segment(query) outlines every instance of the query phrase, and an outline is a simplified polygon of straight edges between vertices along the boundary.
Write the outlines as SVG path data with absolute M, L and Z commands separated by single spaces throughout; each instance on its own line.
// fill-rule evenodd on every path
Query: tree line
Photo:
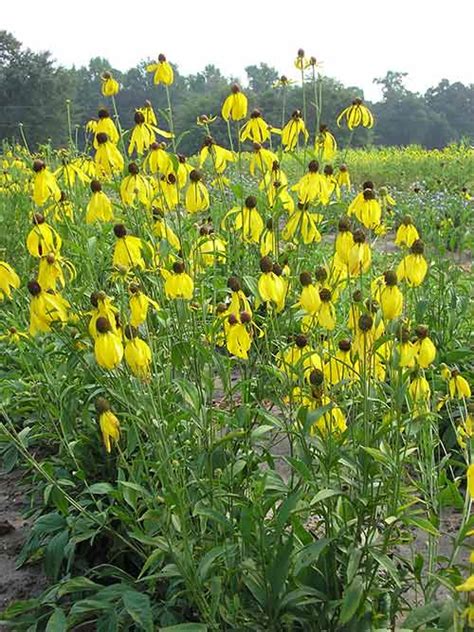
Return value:
M 27 49 L 9 32 L 0 30 L 0 141 L 21 141 L 21 131 L 31 149 L 50 141 L 56 146 L 66 145 L 71 136 L 83 147 L 85 140 L 84 124 L 97 116 L 98 109 L 105 106 L 113 113 L 109 98 L 101 96 L 101 75 L 109 70 L 122 86 L 115 99 L 118 114 L 125 130 L 132 128 L 134 111 L 150 99 L 159 117 L 159 126 L 166 128 L 167 99 L 163 88 L 154 86 L 145 61 L 124 72 L 114 69 L 105 58 L 92 58 L 87 66 L 67 68 L 56 64 L 49 52 L 35 52 Z M 418 144 L 427 148 L 442 147 L 452 142 L 463 140 L 473 143 L 474 137 L 474 84 L 450 83 L 446 78 L 422 94 L 409 91 L 404 84 L 405 72 L 388 71 L 385 77 L 373 79 L 382 88 L 383 100 L 375 103 L 366 102 L 376 118 L 376 125 L 372 130 L 359 129 L 351 139 L 352 145 L 399 145 Z M 170 89 L 175 130 L 179 139 L 179 151 L 188 155 L 198 150 L 206 133 L 196 122 L 198 115 L 219 115 L 221 105 L 236 77 L 225 77 L 215 65 L 208 65 L 201 72 L 184 76 L 175 65 L 175 80 Z M 295 109 L 302 109 L 302 87 L 296 83 L 283 88 L 274 87 L 280 77 L 276 69 L 264 63 L 245 67 L 247 85 L 243 88 L 249 99 L 249 112 L 258 107 L 267 122 L 276 127 L 281 127 Z M 363 97 L 363 91 L 355 86 L 346 86 L 331 77 L 322 77 L 322 121 L 334 130 L 336 115 L 356 97 Z M 316 119 L 315 101 L 312 82 L 305 83 L 307 127 L 313 135 Z M 217 142 L 226 143 L 228 131 L 225 122 L 218 117 L 210 129 Z M 349 131 L 341 129 L 336 134 L 341 147 L 349 141 Z

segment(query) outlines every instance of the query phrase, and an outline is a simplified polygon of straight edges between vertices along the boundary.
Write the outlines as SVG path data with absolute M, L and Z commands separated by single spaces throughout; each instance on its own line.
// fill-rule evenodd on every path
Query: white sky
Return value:
M 197 72 L 210 62 L 227 74 L 245 79 L 245 66 L 265 62 L 290 77 L 298 78 L 298 72 L 292 65 L 299 47 L 323 62 L 322 72 L 349 85 L 358 85 L 364 89 L 366 97 L 374 100 L 380 98 L 380 89 L 372 83 L 373 78 L 384 76 L 387 70 L 408 72 L 407 87 L 416 91 L 423 91 L 443 78 L 474 84 L 473 42 L 474 38 L 474 0 L 325 0 L 242 0 L 233 2 L 212 0 L 142 0 L 115 2 L 104 0 L 14 0 L 2 0 L 0 28 L 10 31 L 26 46 L 34 50 L 49 50 L 58 63 L 68 66 L 85 64 L 94 56 L 106 57 L 114 67 L 124 70 L 149 57 L 156 57 L 161 51 L 185 74 Z

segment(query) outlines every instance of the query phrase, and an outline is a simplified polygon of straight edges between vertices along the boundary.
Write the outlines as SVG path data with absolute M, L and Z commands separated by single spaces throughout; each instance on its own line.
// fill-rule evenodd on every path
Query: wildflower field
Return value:
M 295 62 L 304 85 L 301 111 L 285 112 L 285 77 L 280 80 L 283 125 L 250 108 L 243 90 L 233 84 L 225 101 L 195 121 L 202 130 L 203 148 L 194 156 L 181 156 L 178 143 L 186 131 L 173 129 L 173 68 L 162 54 L 151 67 L 150 99 L 123 121 L 114 116 L 118 83 L 106 72 L 97 99 L 98 119 L 83 122 L 81 141 L 71 128 L 69 146 L 29 148 L 26 133 L 22 145 L 5 145 L 0 159 L 0 454 L 4 472 L 19 469 L 29 502 L 30 533 L 18 556 L 18 565 L 41 563 L 48 581 L 44 592 L 10 604 L 0 616 L 7 629 L 56 632 L 65 630 L 201 632 L 227 630 L 331 631 L 464 630 L 474 625 L 474 516 L 474 415 L 472 405 L 472 238 L 474 150 L 465 144 L 440 150 L 338 148 L 338 126 L 356 130 L 378 124 L 362 101 L 356 98 L 335 121 L 324 121 L 324 99 L 316 62 L 300 51 Z M 221 147 L 211 136 L 217 114 L 228 123 L 228 144 Z M 315 103 L 317 137 L 309 137 L 305 120 L 308 101 Z M 152 96 L 158 89 L 166 92 L 168 109 L 155 113 Z

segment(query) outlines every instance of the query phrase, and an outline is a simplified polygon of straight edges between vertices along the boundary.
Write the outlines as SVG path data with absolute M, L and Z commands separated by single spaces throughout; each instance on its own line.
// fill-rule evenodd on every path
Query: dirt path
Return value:
M 21 472 L 15 471 L 7 474 L 0 474 L 0 613 L 13 601 L 30 598 L 39 594 L 46 586 L 46 581 L 39 566 L 26 565 L 20 569 L 16 569 L 16 559 L 25 539 L 28 526 L 22 515 L 25 505 L 25 497 L 20 486 Z M 0 625 L 0 630 L 6 629 Z

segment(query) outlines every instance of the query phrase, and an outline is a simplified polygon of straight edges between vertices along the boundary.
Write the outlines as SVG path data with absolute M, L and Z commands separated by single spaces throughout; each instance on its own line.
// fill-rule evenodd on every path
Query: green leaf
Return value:
M 402 585 L 397 568 L 393 561 L 386 555 L 372 549 L 369 549 L 370 553 L 374 559 L 378 562 L 381 567 L 387 571 L 399 588 Z
M 443 608 L 443 602 L 433 602 L 435 603 L 430 603 L 412 610 L 403 623 L 403 627 L 407 628 L 411 630 L 415 630 L 419 627 L 437 619 L 440 615 Z
M 286 540 L 284 545 L 280 546 L 270 568 L 270 583 L 272 590 L 274 600 L 277 602 L 279 596 L 283 589 L 288 573 L 290 561 L 290 557 L 293 549 L 293 535 L 290 535 Z
M 204 624 L 198 623 L 186 623 L 182 624 L 175 625 L 158 628 L 159 632 L 207 632 L 208 626 Z
M 299 500 L 300 494 L 298 490 L 289 495 L 285 500 L 280 506 L 277 512 L 276 517 L 276 526 L 277 530 L 282 530 L 285 526 L 291 513 L 296 509 L 297 504 Z
M 191 382 L 185 379 L 175 378 L 174 383 L 177 387 L 182 397 L 187 404 L 196 412 L 200 411 L 201 404 L 198 390 L 196 386 Z
M 405 524 L 409 526 L 414 526 L 434 536 L 439 537 L 440 533 L 429 520 L 424 518 L 418 517 L 412 517 L 404 519 Z
M 354 617 L 359 607 L 363 593 L 363 582 L 361 576 L 356 576 L 352 582 L 347 588 L 344 593 L 339 620 L 339 624 L 346 624 Z
M 69 539 L 69 530 L 65 530 L 53 536 L 46 547 L 44 565 L 45 573 L 54 581 L 56 581 L 59 575 L 59 571 L 63 560 L 65 547 Z
M 330 542 L 330 539 L 321 539 L 304 547 L 298 551 L 295 557 L 295 575 L 299 574 L 301 570 L 317 562 L 320 555 Z
M 251 433 L 251 438 L 253 441 L 257 440 L 269 432 L 275 430 L 274 426 L 264 424 L 264 425 L 257 426 Z
M 49 619 L 44 632 L 63 632 L 67 630 L 67 623 L 66 616 L 63 610 L 57 607 Z
M 64 517 L 58 513 L 55 512 L 44 515 L 37 519 L 34 525 L 32 530 L 36 533 L 41 534 L 52 533 L 59 530 L 64 528 L 66 525 L 66 521 Z
M 313 474 L 309 468 L 302 460 L 295 457 L 288 457 L 284 458 L 293 468 L 300 476 L 303 480 L 308 481 L 313 481 Z
M 377 461 L 385 465 L 390 465 L 391 461 L 389 457 L 376 448 L 361 446 L 364 451 L 371 456 Z
M 227 528 L 231 527 L 231 523 L 223 514 L 209 507 L 197 505 L 194 511 L 194 516 L 201 516 L 206 517 L 218 523 Z
M 102 495 L 110 494 L 114 491 L 114 487 L 110 484 L 105 482 L 100 482 L 102 483 L 96 483 L 92 485 L 88 488 L 88 490 L 91 494 Z
M 311 506 L 329 498 L 342 494 L 343 493 L 339 490 L 327 489 L 322 489 L 315 495 L 310 504 Z
M 58 591 L 58 596 L 61 597 L 65 595 L 80 592 L 100 589 L 101 587 L 100 585 L 85 577 L 76 577 L 67 581 L 59 586 Z
M 134 622 L 141 626 L 142 629 L 148 632 L 153 632 L 154 628 L 153 621 L 153 616 L 149 597 L 146 594 L 131 590 L 129 590 L 123 594 L 122 600 L 127 613 L 130 615 Z
M 213 548 L 206 553 L 201 559 L 198 568 L 198 575 L 202 582 L 206 578 L 214 562 L 229 549 L 226 545 L 222 545 Z

